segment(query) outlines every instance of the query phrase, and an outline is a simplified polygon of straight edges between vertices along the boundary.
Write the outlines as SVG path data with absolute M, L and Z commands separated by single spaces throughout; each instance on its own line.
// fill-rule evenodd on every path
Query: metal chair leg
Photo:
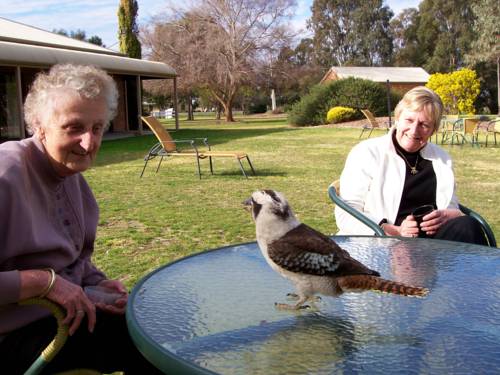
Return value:
M 256 173 L 252 164 L 247 154 L 246 158 L 249 165 L 252 171 L 253 175 L 256 175 Z
M 237 157 L 236 158 L 239 164 L 240 168 L 242 172 L 246 179 L 247 178 L 248 180 L 248 177 L 245 172 L 245 171 L 241 162 L 241 159 Z
M 155 173 L 157 173 L 160 167 L 163 160 L 163 156 L 162 155 L 159 162 Z
M 141 179 L 146 168 L 147 164 L 149 160 L 149 159 L 148 157 L 145 161 L 145 163 L 142 171 L 140 175 L 140 177 Z
M 210 171 L 213 176 L 213 163 L 211 155 L 209 158 L 210 167 Z
M 200 159 L 197 155 L 197 169 L 199 178 L 201 181 L 201 172 L 200 163 Z

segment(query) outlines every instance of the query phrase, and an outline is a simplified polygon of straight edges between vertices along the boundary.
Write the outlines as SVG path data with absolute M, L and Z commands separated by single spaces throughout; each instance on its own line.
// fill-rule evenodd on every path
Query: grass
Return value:
M 330 127 L 298 128 L 288 127 L 284 117 L 241 117 L 233 124 L 217 123 L 203 115 L 193 122 L 181 121 L 181 129 L 173 134 L 174 138 L 208 137 L 215 150 L 247 151 L 257 172 L 257 176 L 244 179 L 236 162 L 231 158 L 215 159 L 215 175 L 210 175 L 207 160 L 202 161 L 202 180 L 197 179 L 194 159 L 186 157 L 166 160 L 156 175 L 156 160 L 150 162 L 142 179 L 138 177 L 143 166 L 143 157 L 156 140 L 152 135 L 103 142 L 96 164 L 85 175 L 95 194 L 101 210 L 94 261 L 109 277 L 120 278 L 130 287 L 145 274 L 162 265 L 184 256 L 212 248 L 255 240 L 254 226 L 249 213 L 242 209 L 241 202 L 255 190 L 267 188 L 284 192 L 300 220 L 326 233 L 333 234 L 337 230 L 332 214 L 333 207 L 328 198 L 326 190 L 329 184 L 340 175 L 348 152 L 358 141 L 359 129 L 337 128 Z M 500 147 L 474 148 L 467 146 L 443 146 L 453 157 L 460 202 L 484 215 L 497 236 L 500 240 L 500 216 L 497 212 L 499 191 L 497 181 L 500 171 Z M 172 120 L 166 127 L 173 129 Z

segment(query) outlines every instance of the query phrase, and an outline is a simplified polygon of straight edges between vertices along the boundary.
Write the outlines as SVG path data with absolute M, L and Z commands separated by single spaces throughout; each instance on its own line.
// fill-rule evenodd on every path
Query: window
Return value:
M 21 128 L 20 109 L 18 99 L 18 89 L 16 81 L 16 67 L 0 67 L 0 141 L 3 141 L 11 139 L 19 139 L 22 137 Z

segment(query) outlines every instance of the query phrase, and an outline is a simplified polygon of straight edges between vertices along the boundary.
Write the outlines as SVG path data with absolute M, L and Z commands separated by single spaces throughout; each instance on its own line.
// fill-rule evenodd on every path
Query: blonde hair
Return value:
M 443 110 L 443 105 L 439 96 L 432 90 L 423 86 L 419 86 L 412 89 L 405 94 L 402 99 L 397 105 L 395 109 L 395 119 L 398 121 L 402 111 L 406 109 L 412 111 L 424 111 L 427 116 L 433 124 L 433 133 L 438 130 Z
M 118 92 L 114 80 L 103 70 L 94 66 L 86 65 L 63 64 L 53 65 L 49 72 L 42 72 L 38 74 L 30 89 L 25 101 L 24 108 L 24 115 L 27 126 L 27 130 L 29 134 L 33 134 L 40 126 L 40 116 L 47 110 L 46 108 L 51 96 L 54 95 L 54 91 L 60 91 L 57 94 L 61 95 L 63 90 L 73 90 L 82 98 L 93 99 L 103 96 L 106 100 L 108 111 L 107 121 L 106 126 L 113 119 L 116 114 L 118 103 Z

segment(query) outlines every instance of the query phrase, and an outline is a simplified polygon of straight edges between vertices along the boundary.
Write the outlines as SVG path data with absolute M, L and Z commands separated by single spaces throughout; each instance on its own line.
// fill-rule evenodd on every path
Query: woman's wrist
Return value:
M 56 278 L 56 276 L 55 271 L 51 268 L 47 268 L 43 270 L 46 271 L 49 273 L 49 280 L 45 287 L 43 291 L 39 296 L 39 298 L 45 298 L 50 292 L 54 286 Z
M 35 297 L 39 297 L 48 290 L 48 286 L 49 287 L 52 280 L 52 275 L 50 271 L 41 269 L 34 269 L 30 270 L 25 270 L 19 271 L 20 277 L 20 287 L 19 300 L 23 300 L 29 298 Z

